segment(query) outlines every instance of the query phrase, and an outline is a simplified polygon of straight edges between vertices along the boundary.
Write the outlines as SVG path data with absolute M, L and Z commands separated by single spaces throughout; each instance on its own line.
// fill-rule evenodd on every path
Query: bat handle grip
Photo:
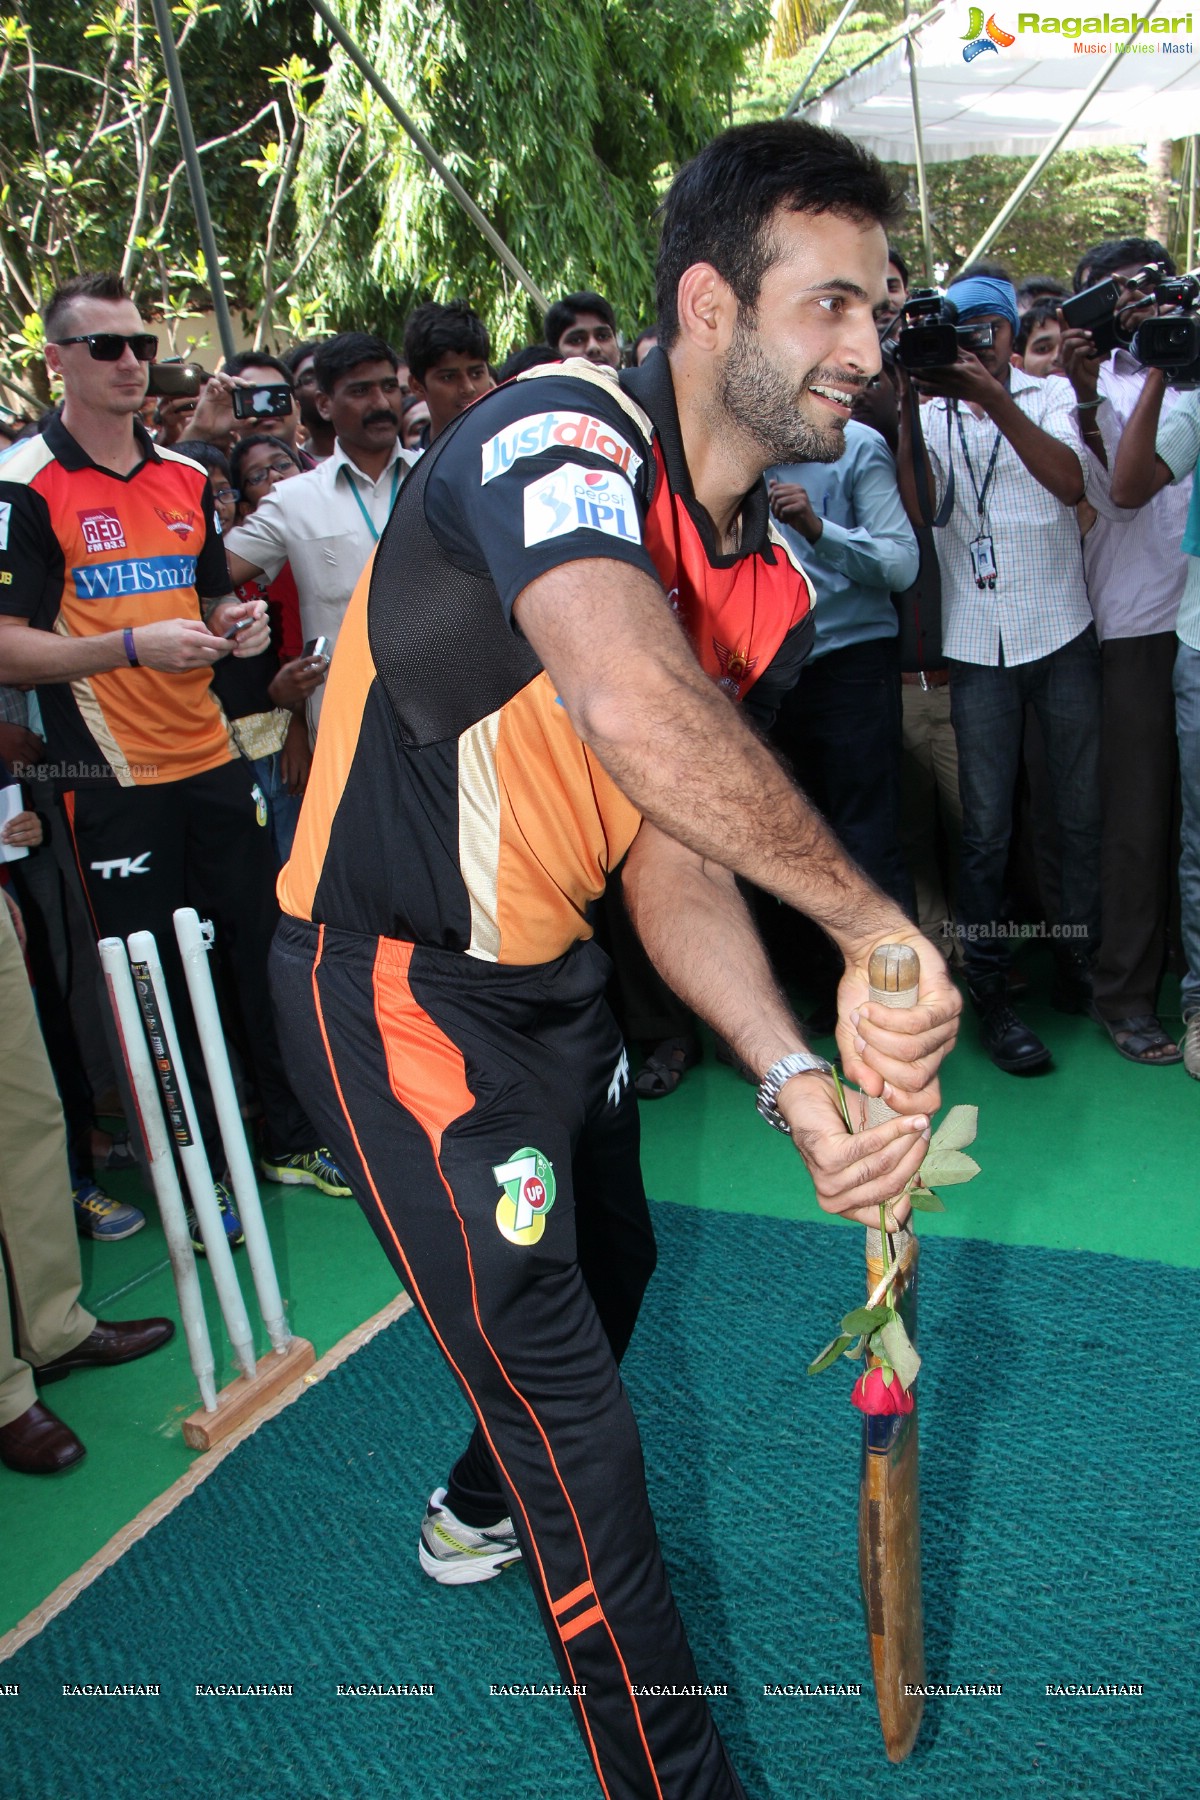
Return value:
M 868 967 L 869 997 L 872 1003 L 898 1008 L 910 1008 L 917 1003 L 919 982 L 919 959 L 912 947 L 902 944 L 886 944 L 877 947 L 872 953 Z M 897 1116 L 882 1098 L 867 1099 L 867 1124 L 871 1127 Z M 867 1256 L 876 1261 L 883 1255 L 879 1231 L 867 1228 Z M 906 1226 L 896 1236 L 896 1249 L 901 1250 L 911 1234 Z

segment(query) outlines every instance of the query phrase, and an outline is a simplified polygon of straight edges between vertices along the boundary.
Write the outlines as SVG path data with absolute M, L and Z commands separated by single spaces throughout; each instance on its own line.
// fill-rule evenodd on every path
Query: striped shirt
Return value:
M 1189 490 L 1184 485 L 1165 488 L 1140 510 L 1116 508 L 1108 495 L 1119 442 L 1144 386 L 1145 369 L 1121 347 L 1099 368 L 1098 385 L 1102 403 L 1094 412 L 1108 458 L 1107 469 L 1088 451 L 1089 499 L 1100 515 L 1083 541 L 1088 590 L 1101 642 L 1174 631 L 1187 569 L 1180 545 L 1188 508 Z M 1182 397 L 1177 390 L 1168 389 L 1162 402 L 1164 420 Z
M 942 581 L 943 645 L 947 658 L 978 665 L 1015 666 L 1044 657 L 1074 639 L 1092 622 L 1075 510 L 1062 504 L 1033 476 L 988 414 L 977 419 L 965 404 L 951 412 L 951 403 L 939 396 L 922 407 L 923 430 L 940 502 L 945 491 L 948 466 L 954 468 L 955 500 L 948 524 L 934 533 Z M 1023 413 L 1049 435 L 1072 448 L 1087 481 L 1088 463 L 1073 422 L 1074 393 L 1066 382 L 1044 381 L 1012 368 L 1010 394 Z M 969 546 L 984 530 L 991 533 L 997 576 L 994 588 L 977 587 Z M 981 521 L 976 491 L 983 488 L 994 447 L 997 458 Z M 962 451 L 965 439 L 971 467 Z
M 1181 395 L 1170 416 L 1160 424 L 1156 440 L 1156 454 L 1171 469 L 1175 484 L 1183 485 L 1200 463 L 1200 389 Z M 1179 640 L 1200 653 L 1200 555 L 1190 554 L 1183 557 L 1186 567 L 1185 585 L 1179 609 L 1176 629 Z M 1183 494 L 1191 494 L 1190 486 L 1182 486 Z

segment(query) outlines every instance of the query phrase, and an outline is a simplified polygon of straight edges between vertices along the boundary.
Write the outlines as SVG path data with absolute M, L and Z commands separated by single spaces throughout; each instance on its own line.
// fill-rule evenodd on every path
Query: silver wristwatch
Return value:
M 828 1075 L 833 1073 L 832 1065 L 825 1059 L 806 1051 L 785 1055 L 770 1067 L 758 1088 L 756 1099 L 757 1110 L 767 1122 L 782 1132 L 790 1134 L 790 1128 L 778 1110 L 776 1103 L 780 1090 L 791 1077 L 806 1072 L 816 1072 Z

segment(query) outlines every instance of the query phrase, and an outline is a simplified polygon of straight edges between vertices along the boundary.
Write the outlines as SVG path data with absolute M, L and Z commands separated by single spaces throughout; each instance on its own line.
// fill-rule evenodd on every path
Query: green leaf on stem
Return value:
M 920 1174 L 922 1182 L 927 1185 L 952 1185 L 970 1180 L 980 1172 L 979 1166 L 972 1158 L 957 1150 L 933 1150 L 932 1145 L 921 1166 Z
M 956 1105 L 950 1109 L 941 1124 L 931 1136 L 930 1153 L 946 1150 L 964 1150 L 977 1136 L 978 1108 L 973 1105 Z
M 862 1357 L 867 1345 L 867 1340 L 865 1336 L 860 1336 L 854 1344 L 842 1353 L 848 1360 L 856 1360 Z
M 898 1316 L 882 1327 L 878 1335 L 882 1348 L 880 1352 L 894 1368 L 905 1390 L 909 1389 L 915 1380 L 921 1365 L 920 1357 L 910 1340 L 903 1324 Z
M 870 1334 L 896 1316 L 893 1308 L 885 1303 L 874 1307 L 862 1307 L 849 1312 L 841 1321 L 841 1331 L 854 1335 L 861 1334 Z
M 831 1366 L 854 1341 L 850 1335 L 840 1334 L 825 1347 L 814 1361 L 808 1365 L 807 1374 L 814 1375 Z
M 946 1208 L 938 1196 L 926 1187 L 922 1186 L 917 1186 L 907 1190 L 907 1197 L 914 1210 L 919 1210 L 929 1212 L 945 1212 Z

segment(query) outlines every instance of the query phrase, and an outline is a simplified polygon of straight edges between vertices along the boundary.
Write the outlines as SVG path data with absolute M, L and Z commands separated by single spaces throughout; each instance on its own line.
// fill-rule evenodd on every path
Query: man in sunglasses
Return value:
M 6 460 L 0 485 L 0 682 L 37 685 L 51 766 L 99 937 L 150 928 L 157 936 L 206 1146 L 218 1176 L 225 1163 L 175 946 L 172 910 L 193 903 L 213 918 L 248 1028 L 245 1033 L 264 1110 L 268 1161 L 323 1191 L 349 1192 L 316 1148 L 316 1134 L 289 1089 L 273 1028 L 266 982 L 266 956 L 277 913 L 265 805 L 211 689 L 212 669 L 222 658 L 257 656 L 270 641 L 266 603 L 234 599 L 206 471 L 179 453 L 153 445 L 138 417 L 157 344 L 116 275 L 84 275 L 57 290 L 45 311 L 46 363 L 63 388 L 62 413 Z M 238 1242 L 240 1227 L 228 1208 L 225 1229 Z

